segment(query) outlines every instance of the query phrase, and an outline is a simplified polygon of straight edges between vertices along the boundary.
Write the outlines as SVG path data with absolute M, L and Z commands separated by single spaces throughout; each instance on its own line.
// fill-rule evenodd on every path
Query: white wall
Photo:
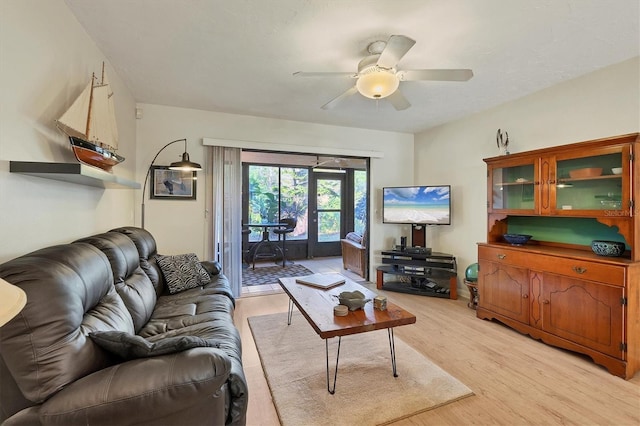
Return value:
M 87 83 L 92 72 L 99 73 L 105 57 L 81 27 L 62 0 L 1 0 L 0 8 L 0 263 L 38 248 L 109 230 L 114 227 L 133 224 L 133 205 L 135 189 L 102 189 L 9 173 L 9 161 L 75 162 L 68 140 L 56 128 L 54 122 L 78 95 Z M 127 159 L 115 168 L 117 175 L 130 179 L 135 178 L 135 103 L 130 93 L 107 62 L 106 68 L 115 93 L 117 121 L 120 134 L 120 153 Z
M 427 242 L 439 251 L 449 252 L 457 255 L 460 282 L 467 265 L 477 261 L 477 242 L 486 241 L 486 165 L 481 159 L 500 155 L 494 139 L 498 128 L 508 131 L 510 138 L 509 148 L 512 153 L 640 131 L 640 57 L 632 59 L 567 82 L 546 89 L 531 95 L 455 122 L 449 123 L 416 135 L 415 148 L 415 181 L 421 184 L 441 183 L 452 184 L 453 226 L 434 227 L 428 230 Z
M 402 232 L 398 226 L 381 224 L 381 187 L 386 186 L 411 184 L 413 177 L 413 135 L 255 117 L 146 104 L 140 104 L 143 114 L 137 125 L 138 155 L 138 181 L 143 181 L 145 173 L 157 151 L 170 141 L 187 137 L 191 160 L 205 165 L 205 148 L 202 144 L 202 138 L 266 142 L 265 147 L 277 143 L 311 147 L 331 147 L 337 150 L 344 149 L 376 151 L 381 152 L 385 157 L 371 160 L 372 217 L 370 242 L 374 263 L 381 249 L 391 247 Z M 203 172 L 199 172 L 196 201 L 149 200 L 145 201 L 145 227 L 156 237 L 160 251 L 176 253 L 192 251 L 203 257 L 205 253 L 205 193 Z M 155 164 L 167 165 L 183 153 L 183 146 L 176 144 L 163 151 Z M 139 208 L 137 206 L 136 223 L 140 222 Z M 180 232 L 185 232 L 187 237 L 180 237 Z M 374 268 L 371 276 L 376 277 Z

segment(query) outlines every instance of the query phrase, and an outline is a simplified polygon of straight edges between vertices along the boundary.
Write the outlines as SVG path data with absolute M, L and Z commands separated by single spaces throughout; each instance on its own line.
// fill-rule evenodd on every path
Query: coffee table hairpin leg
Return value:
M 333 387 L 330 386 L 330 374 L 329 359 L 328 340 L 330 339 L 325 339 L 326 357 L 326 367 L 327 389 L 330 394 L 335 394 L 336 383 L 337 377 L 339 358 L 341 343 L 341 336 L 338 336 L 338 342 L 336 360 L 333 382 Z M 394 333 L 392 328 L 387 328 L 388 332 L 390 352 L 393 376 L 398 378 L 397 369 Z
M 389 343 L 390 349 L 391 358 L 393 375 L 394 377 L 398 377 L 397 370 L 396 358 L 395 353 L 395 342 L 393 328 L 388 328 Z
M 340 351 L 341 341 L 341 335 L 338 338 L 338 343 L 335 368 L 333 382 L 333 386 L 334 387 L 330 388 L 330 382 L 329 375 L 330 377 L 329 361 L 328 340 L 330 339 L 325 339 L 326 355 L 326 369 L 327 385 L 327 389 L 330 394 L 335 394 L 336 380 L 337 380 L 338 364 Z
M 294 306 L 292 299 L 289 299 L 288 308 L 288 320 L 287 324 L 290 325 L 291 325 L 293 310 L 293 304 Z

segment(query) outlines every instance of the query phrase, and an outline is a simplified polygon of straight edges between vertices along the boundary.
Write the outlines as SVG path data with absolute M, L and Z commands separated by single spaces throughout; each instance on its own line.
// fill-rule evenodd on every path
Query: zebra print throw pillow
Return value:
M 198 257 L 193 253 L 177 255 L 156 255 L 156 260 L 163 274 L 170 293 L 173 294 L 189 289 L 201 286 L 210 282 L 210 277 L 200 263 Z

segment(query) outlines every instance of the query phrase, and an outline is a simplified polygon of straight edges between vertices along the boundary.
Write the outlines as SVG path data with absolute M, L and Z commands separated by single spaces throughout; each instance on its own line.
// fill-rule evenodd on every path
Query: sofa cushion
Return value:
M 345 239 L 358 244 L 362 244 L 363 242 L 363 237 L 357 233 L 355 232 L 349 232 L 345 237 Z
M 156 291 L 156 295 L 159 296 L 165 292 L 165 286 L 164 279 L 156 260 L 157 248 L 155 239 L 147 230 L 135 227 L 120 227 L 109 231 L 120 233 L 128 237 L 134 244 L 138 250 L 140 266 L 151 281 Z
M 157 255 L 156 258 L 165 279 L 170 294 L 174 294 L 189 289 L 199 287 L 210 282 L 210 277 L 206 271 L 202 266 L 194 253 L 177 255 Z
M 104 349 L 126 360 L 138 358 L 157 356 L 174 353 L 197 347 L 220 347 L 219 343 L 212 339 L 205 339 L 194 336 L 182 336 L 166 338 L 160 340 L 156 342 L 151 342 L 140 336 L 118 331 L 97 331 L 89 334 L 89 337 L 97 344 Z
M 110 263 L 115 287 L 123 300 L 132 317 L 135 331 L 140 330 L 148 322 L 155 305 L 157 296 L 151 281 L 141 267 L 138 250 L 132 240 L 120 233 L 110 232 L 84 238 L 76 241 L 92 244 L 106 255 Z
M 20 314 L 3 326 L 0 335 L 0 353 L 7 367 L 26 399 L 35 402 L 42 402 L 61 389 L 80 378 L 113 364 L 113 359 L 87 337 L 88 332 L 100 330 L 121 330 L 133 333 L 133 322 L 130 314 L 115 289 L 109 262 L 105 254 L 92 245 L 81 243 L 75 243 L 45 248 L 0 265 L 0 277 L 20 287 L 27 294 L 27 304 Z
M 230 397 L 227 384 L 231 368 L 230 360 L 220 350 L 213 348 L 195 348 L 190 350 L 162 356 L 130 360 L 79 379 L 45 402 L 40 411 L 40 422 L 19 424 L 68 425 L 221 425 L 228 424 L 227 413 Z M 239 421 L 236 425 L 245 424 Z

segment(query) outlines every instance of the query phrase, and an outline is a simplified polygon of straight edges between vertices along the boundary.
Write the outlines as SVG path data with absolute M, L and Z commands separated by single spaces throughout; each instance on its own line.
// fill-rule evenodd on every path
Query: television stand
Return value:
M 457 267 L 455 257 L 449 254 L 434 252 L 428 253 L 418 253 L 396 250 L 382 251 L 382 265 L 377 268 L 376 288 L 381 289 L 419 295 L 453 299 L 457 299 Z M 384 282 L 384 274 L 392 275 L 405 278 L 396 280 Z

